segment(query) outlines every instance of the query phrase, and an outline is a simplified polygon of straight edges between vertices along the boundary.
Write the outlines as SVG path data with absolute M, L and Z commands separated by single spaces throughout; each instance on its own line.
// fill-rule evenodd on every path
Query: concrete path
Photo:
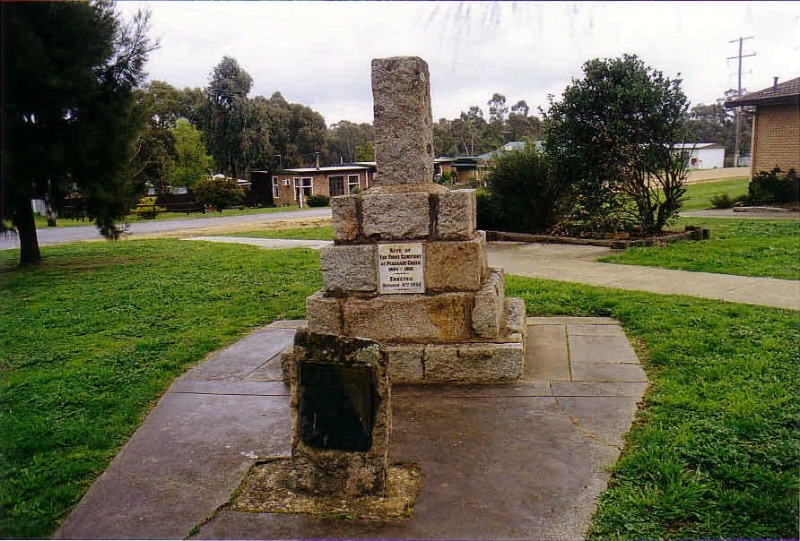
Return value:
M 597 258 L 616 252 L 610 249 L 588 246 L 503 242 L 491 242 L 489 248 L 489 261 L 491 265 L 503 266 L 508 274 L 548 279 L 599 286 L 666 294 L 688 295 L 703 298 L 796 310 L 800 309 L 800 281 L 730 275 L 702 272 L 691 272 L 650 267 L 595 262 Z
M 197 236 L 184 238 L 183 240 L 217 242 L 252 245 L 267 249 L 282 249 L 304 247 L 312 249 L 319 249 L 324 246 L 331 245 L 332 241 L 320 240 L 280 239 L 255 238 L 245 237 L 221 236 Z
M 692 211 L 684 211 L 680 213 L 680 217 L 689 218 L 693 217 L 700 218 L 723 218 L 745 220 L 796 220 L 800 219 L 800 212 L 781 209 L 776 209 L 768 207 L 739 207 L 741 208 L 719 209 L 708 209 Z
M 489 242 L 489 265 L 504 267 L 506 274 L 516 275 L 630 290 L 693 296 L 702 298 L 796 310 L 800 309 L 800 282 L 796 281 L 757 277 L 749 277 L 701 272 L 690 272 L 641 266 L 600 263 L 596 259 L 617 252 L 612 249 L 590 246 L 535 243 L 500 242 Z M 199 240 L 248 244 L 269 248 L 311 247 L 317 249 L 331 241 L 305 241 L 235 237 L 194 237 L 186 240 Z
M 205 539 L 385 538 L 581 539 L 595 507 L 596 497 L 609 480 L 605 468 L 615 462 L 648 381 L 619 324 L 607 318 L 530 318 L 524 382 L 493 386 L 394 386 L 393 391 L 393 433 L 390 453 L 392 462 L 415 462 L 422 470 L 422 487 L 411 518 L 399 523 L 364 523 L 303 515 L 238 512 L 227 505 L 255 461 L 289 455 L 291 433 L 288 388 L 281 382 L 279 352 L 291 342 L 298 322 L 276 322 L 255 332 L 179 378 L 56 533 L 59 539 L 179 539 L 189 536 Z

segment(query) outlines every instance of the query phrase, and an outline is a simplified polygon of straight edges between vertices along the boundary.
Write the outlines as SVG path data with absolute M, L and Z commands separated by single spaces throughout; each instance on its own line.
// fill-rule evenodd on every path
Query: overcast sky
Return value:
M 771 86 L 774 75 L 784 80 L 800 76 L 800 2 L 376 2 L 364 1 L 139 2 L 119 1 L 119 9 L 126 18 L 144 6 L 152 11 L 151 37 L 159 39 L 160 49 L 152 53 L 147 68 L 150 79 L 163 80 L 179 88 L 206 86 L 213 67 L 226 55 L 233 56 L 254 80 L 251 96 L 281 92 L 288 101 L 305 104 L 322 114 L 329 125 L 343 119 L 355 122 L 372 122 L 370 60 L 377 57 L 413 55 L 426 59 L 430 68 L 434 119 L 456 117 L 472 105 L 480 105 L 488 115 L 487 101 L 495 91 L 505 95 L 509 104 L 525 99 L 533 112 L 546 105 L 548 93 L 559 97 L 570 80 L 581 76 L 581 65 L 587 60 L 633 53 L 671 78 L 681 74 L 684 90 L 692 103 L 710 103 L 737 84 L 737 61 L 726 58 L 738 55 L 738 44 L 729 41 L 751 36 L 744 44 L 744 54 L 756 52 L 756 56 L 743 59 L 743 87 L 751 91 Z

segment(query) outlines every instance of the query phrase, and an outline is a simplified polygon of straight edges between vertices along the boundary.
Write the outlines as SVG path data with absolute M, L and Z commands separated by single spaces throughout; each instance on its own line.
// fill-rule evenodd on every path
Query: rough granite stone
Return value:
M 472 240 L 458 241 L 440 241 L 428 242 L 425 246 L 425 283 L 427 292 L 456 291 L 476 291 L 481 288 L 484 271 L 483 266 L 486 259 L 486 243 L 483 237 L 479 237 Z
M 505 318 L 504 333 L 520 333 L 524 334 L 527 328 L 526 307 L 523 299 L 517 298 L 506 298 L 504 309 Z
M 429 69 L 426 62 L 419 57 L 393 57 L 372 60 L 372 86 L 374 105 L 375 153 L 377 164 L 377 183 L 382 184 L 424 183 L 433 181 L 433 126 L 431 108 Z
M 291 406 L 293 423 L 292 456 L 295 483 L 298 490 L 317 495 L 338 495 L 345 498 L 362 496 L 367 494 L 382 495 L 385 491 L 388 466 L 388 453 L 391 431 L 391 388 L 386 357 L 378 344 L 371 341 L 311 332 L 301 328 L 295 336 L 294 367 L 303 362 L 318 362 L 368 367 L 373 371 L 374 393 L 374 404 L 371 445 L 367 451 L 346 451 L 335 449 L 314 447 L 303 441 L 300 426 L 301 421 L 299 410 L 301 384 L 298 369 L 291 370 Z
M 524 350 L 522 342 L 516 343 L 470 343 L 464 344 L 430 345 L 425 348 L 424 370 L 426 382 L 446 382 L 487 383 L 511 381 L 521 378 L 524 360 Z
M 428 238 L 430 231 L 429 194 L 425 192 L 414 192 L 408 193 L 363 195 L 362 212 L 362 224 L 364 234 L 367 238 L 381 240 L 411 240 Z
M 382 346 L 387 356 L 390 381 L 392 384 L 399 383 L 419 383 L 423 381 L 424 374 L 423 367 L 424 350 L 425 346 L 413 344 L 400 344 L 396 345 L 386 345 Z
M 357 196 L 338 196 L 331 199 L 333 234 L 333 239 L 335 243 L 355 241 L 359 235 L 359 215 L 358 211 L 360 204 L 360 198 Z
M 472 313 L 472 328 L 476 335 L 485 338 L 496 338 L 500 334 L 503 321 L 504 309 L 504 280 L 503 269 L 499 267 L 493 267 L 489 277 L 476 294 L 474 307 Z
M 482 255 L 483 259 L 481 263 L 482 273 L 482 282 L 487 280 L 491 274 L 492 270 L 488 263 L 488 250 L 483 250 Z M 486 232 L 479 229 L 476 233 L 478 237 L 482 239 L 485 244 L 486 242 Z
M 476 229 L 476 191 L 471 189 L 455 190 L 440 194 L 438 200 L 437 224 L 436 228 L 438 238 L 448 240 L 466 240 L 474 237 Z
M 323 289 L 327 292 L 345 292 L 349 291 L 372 292 L 377 290 L 378 278 L 376 258 L 377 250 L 375 245 L 362 244 L 364 245 L 336 245 L 323 247 L 320 251 L 320 260 L 323 277 Z
M 361 337 L 384 342 L 402 342 L 417 343 L 463 341 L 471 338 L 471 311 L 475 294 L 468 292 L 457 292 L 430 296 L 413 294 L 407 295 L 385 295 L 367 299 L 349 298 L 342 301 L 344 325 L 344 335 L 356 337 Z
M 342 315 L 340 303 L 339 299 L 325 297 L 323 292 L 319 291 L 306 298 L 306 309 L 308 324 L 308 328 L 311 332 L 331 334 L 342 334 Z

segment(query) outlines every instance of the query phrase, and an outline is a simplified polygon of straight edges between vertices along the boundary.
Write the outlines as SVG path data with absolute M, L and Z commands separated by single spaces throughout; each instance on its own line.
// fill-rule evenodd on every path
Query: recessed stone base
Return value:
M 339 495 L 327 496 L 315 496 L 296 490 L 292 460 L 287 457 L 272 460 L 254 465 L 240 486 L 239 495 L 232 501 L 233 511 L 259 513 L 303 514 L 329 518 L 377 522 L 391 522 L 403 520 L 411 516 L 416 499 L 420 489 L 421 479 L 420 468 L 411 464 L 395 464 L 388 467 L 386 494 L 381 497 L 369 495 L 355 498 L 343 498 Z
M 386 486 L 389 441 L 391 432 L 391 390 L 386 357 L 377 343 L 366 340 L 316 333 L 300 327 L 295 334 L 294 347 L 288 368 L 291 384 L 291 397 L 293 428 L 292 443 L 293 477 L 297 489 L 310 494 L 350 497 L 385 494 Z

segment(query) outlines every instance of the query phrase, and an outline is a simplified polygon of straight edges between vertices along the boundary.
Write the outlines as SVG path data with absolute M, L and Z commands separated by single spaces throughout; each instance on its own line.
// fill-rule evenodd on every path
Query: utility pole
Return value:
M 738 41 L 739 45 L 739 51 L 737 56 L 729 57 L 726 59 L 729 60 L 736 58 L 738 59 L 738 80 L 737 97 L 741 98 L 742 92 L 742 60 L 743 58 L 756 56 L 756 53 L 754 53 L 743 55 L 743 40 L 754 39 L 751 35 L 750 37 L 741 37 L 731 41 L 728 43 L 734 43 Z M 742 111 L 742 107 L 738 106 L 736 111 L 735 138 L 734 167 L 738 167 L 739 163 L 741 121 Z

